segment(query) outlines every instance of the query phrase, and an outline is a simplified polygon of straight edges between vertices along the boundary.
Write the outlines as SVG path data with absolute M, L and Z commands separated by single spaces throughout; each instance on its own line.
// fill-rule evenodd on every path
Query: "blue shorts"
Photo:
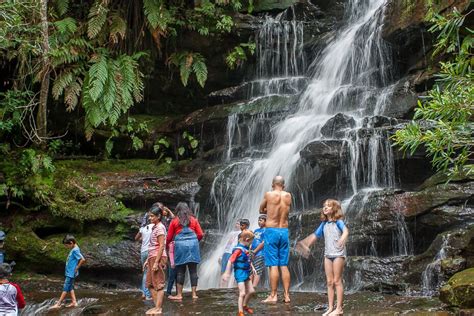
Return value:
M 237 283 L 244 282 L 250 279 L 250 270 L 238 269 L 234 269 L 234 276 Z
M 75 278 L 67 277 L 66 275 L 64 284 L 63 289 L 64 292 L 72 292 L 70 291 L 74 290 L 74 284 Z
M 287 266 L 289 261 L 289 235 L 288 228 L 266 228 L 264 236 L 264 243 L 265 241 L 264 250 L 265 264 L 267 267 L 278 266 Z
M 224 253 L 221 260 L 221 274 L 225 272 L 226 271 L 226 267 L 229 259 L 231 257 L 231 253 Z

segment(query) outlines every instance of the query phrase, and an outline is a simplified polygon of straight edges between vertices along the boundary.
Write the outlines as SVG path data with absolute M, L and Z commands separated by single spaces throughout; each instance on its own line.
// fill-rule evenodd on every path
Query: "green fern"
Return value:
M 208 72 L 204 57 L 198 53 L 186 52 L 173 53 L 170 57 L 167 62 L 169 65 L 173 65 L 179 68 L 181 81 L 184 86 L 187 86 L 190 75 L 194 72 L 194 73 L 199 84 L 203 87 L 207 79 Z
M 96 0 L 93 5 L 89 12 L 88 19 L 89 17 L 87 33 L 89 38 L 91 39 L 95 38 L 99 34 L 100 34 L 106 21 L 109 10 L 108 6 L 109 2 L 108 0 Z
M 76 33 L 77 27 L 76 20 L 70 17 L 68 17 L 61 20 L 56 21 L 55 20 L 54 25 L 58 31 L 61 35 L 72 35 L 75 31 Z
M 59 98 L 63 93 L 64 89 L 68 86 L 73 82 L 74 76 L 71 70 L 67 70 L 63 70 L 55 80 L 53 84 L 52 90 L 52 94 L 54 98 L 54 99 L 58 100 Z
M 143 74 L 138 70 L 138 66 L 137 56 L 143 56 L 143 54 L 132 56 L 122 54 L 116 58 L 112 58 L 105 53 L 94 58 L 84 81 L 82 103 L 86 113 L 85 126 L 87 138 L 92 137 L 93 129 L 102 124 L 111 126 L 115 126 L 120 118 L 134 103 L 142 101 L 143 81 Z
M 161 1 L 153 0 L 143 0 L 143 6 L 145 14 L 146 17 L 148 22 L 154 30 L 156 28 L 160 25 L 160 20 L 161 8 L 162 4 Z
M 194 54 L 194 59 L 192 67 L 194 74 L 195 72 L 196 78 L 201 87 L 204 87 L 205 83 L 207 79 L 208 73 L 207 67 L 205 63 L 205 59 L 199 54 Z
M 89 70 L 89 73 L 91 85 L 89 89 L 89 93 L 93 101 L 96 102 L 99 98 L 103 91 L 105 83 L 107 82 L 108 76 L 108 69 L 107 58 L 103 55 L 99 55 L 96 62 L 93 63 Z
M 113 16 L 112 14 L 110 25 L 109 38 L 113 43 L 117 43 L 120 39 L 118 38 L 125 39 L 127 27 L 127 23 L 126 22 L 123 18 L 118 15 L 114 14 Z
M 69 112 L 73 111 L 77 105 L 78 103 L 78 99 L 81 92 L 82 86 L 82 82 L 79 78 L 75 81 L 65 89 L 64 95 L 64 99 L 67 106 L 66 109 Z
M 55 6 L 57 11 L 59 15 L 59 16 L 63 16 L 68 10 L 69 6 L 69 0 L 55 0 Z

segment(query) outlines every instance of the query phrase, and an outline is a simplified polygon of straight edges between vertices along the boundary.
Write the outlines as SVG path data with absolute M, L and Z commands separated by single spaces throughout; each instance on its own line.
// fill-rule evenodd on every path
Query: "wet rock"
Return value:
M 417 104 L 418 100 L 418 95 L 414 90 L 414 86 L 419 85 L 416 80 L 420 80 L 420 78 L 412 77 L 407 77 L 401 80 L 395 84 L 392 91 L 387 104 L 383 110 L 381 114 L 390 117 L 404 119 L 410 119 Z M 426 91 L 427 86 L 423 91 Z
M 106 274 L 111 274 L 117 271 L 141 271 L 140 256 L 140 243 L 132 241 L 124 240 L 111 245 L 104 242 L 102 244 L 100 241 L 92 242 L 85 242 L 81 244 L 81 249 L 87 261 L 87 265 L 84 266 L 85 270 L 103 271 Z
M 350 182 L 339 181 L 342 175 L 341 170 L 342 162 L 348 159 L 349 155 L 349 149 L 344 140 L 321 140 L 312 142 L 307 145 L 300 151 L 301 161 L 295 172 L 295 187 L 300 190 L 304 190 L 305 194 L 312 194 L 312 192 L 319 192 L 316 198 L 312 201 L 313 205 L 319 205 L 324 199 L 329 198 L 334 191 L 337 184 L 342 183 L 338 190 L 345 192 Z
M 253 102 L 249 99 L 271 95 L 294 95 L 300 93 L 308 83 L 308 78 L 302 76 L 300 77 L 288 77 L 263 79 L 246 82 L 240 85 L 227 88 L 210 93 L 208 97 L 208 101 L 210 105 L 225 104 L 233 103 L 239 101 L 250 100 L 248 101 L 249 105 Z
M 305 146 L 300 152 L 301 158 L 307 162 L 312 166 L 319 165 L 321 170 L 325 170 L 331 168 L 338 168 L 341 164 L 341 160 L 346 159 L 349 153 L 344 141 L 340 140 L 321 140 L 312 142 Z
M 351 117 L 342 113 L 339 113 L 327 121 L 321 129 L 321 135 L 328 138 L 335 137 L 343 137 L 345 130 L 353 128 L 356 124 L 354 118 Z
M 456 274 L 450 279 L 446 285 L 441 288 L 440 293 L 440 300 L 449 305 L 464 308 L 474 308 L 474 268 L 470 268 Z
M 276 0 L 262 0 L 255 3 L 254 10 L 255 12 L 268 11 L 278 10 L 282 10 L 286 9 L 298 1 L 294 0 L 282 0 L 284 1 Z
M 423 273 L 434 280 L 427 280 L 429 283 L 440 286 L 451 276 L 455 273 L 463 269 L 474 261 L 474 255 L 470 249 L 474 246 L 474 225 L 471 225 L 466 228 L 455 229 L 438 234 L 432 242 L 427 250 L 415 256 L 409 257 L 404 264 L 403 269 L 404 273 L 400 276 L 399 280 L 411 284 L 411 287 L 418 288 L 422 283 Z M 429 268 L 433 272 L 427 271 Z M 430 289 L 436 291 L 436 288 Z
M 373 128 L 390 127 L 394 126 L 398 124 L 397 120 L 391 117 L 376 115 L 377 116 L 366 117 L 364 118 L 362 123 L 362 127 L 367 128 Z
M 427 29 L 425 18 L 429 8 L 425 1 L 421 0 L 409 1 L 399 1 L 393 0 L 388 3 L 385 12 L 385 22 L 383 27 L 382 36 L 387 40 L 393 44 L 398 55 L 399 64 L 402 72 L 403 73 L 423 59 L 425 54 L 430 51 L 432 39 L 430 34 Z M 461 13 L 469 7 L 470 0 L 442 0 L 434 4 L 435 11 L 443 13 L 450 12 L 455 6 Z
M 428 211 L 437 206 L 442 205 L 448 202 L 464 202 L 468 199 L 473 197 L 474 193 L 474 182 L 468 182 L 466 183 L 454 183 L 442 184 L 427 188 L 418 192 L 406 192 L 393 197 L 393 198 L 389 203 L 392 208 L 397 210 L 402 213 L 408 218 L 420 215 Z
M 459 205 L 445 205 L 432 209 L 429 213 L 419 217 L 417 221 L 420 225 L 423 225 L 426 229 L 445 230 L 452 227 L 461 226 L 467 223 L 474 223 L 474 208 L 469 205 L 463 204 Z
M 138 176 L 134 177 L 125 177 L 127 178 L 117 177 L 109 178 L 109 187 L 106 191 L 107 194 L 116 197 L 130 207 L 139 207 L 143 205 L 150 205 L 155 202 L 161 201 L 171 207 L 182 201 L 189 202 L 193 199 L 194 195 L 199 191 L 199 186 L 195 179 L 190 179 L 170 177 L 145 177 Z
M 459 256 L 455 256 L 455 257 L 444 259 L 441 262 L 441 269 L 448 275 L 452 275 L 459 271 L 460 271 L 466 268 L 466 262 L 467 262 L 465 258 Z
M 418 0 L 407 2 L 391 0 L 387 5 L 385 12 L 385 22 L 383 28 L 383 37 L 390 41 L 401 40 L 407 37 L 407 33 L 421 27 L 425 23 L 425 19 L 429 8 L 424 0 Z M 468 8 L 470 1 L 468 0 L 441 0 L 434 7 L 437 12 L 446 12 L 455 7 L 461 12 L 462 12 Z
M 360 290 L 368 290 L 386 293 L 396 293 L 405 292 L 406 288 L 406 284 L 397 282 L 396 277 L 402 273 L 403 269 L 403 264 L 407 258 L 406 256 L 384 257 L 386 258 L 376 257 L 352 256 L 348 258 L 346 267 L 345 278 L 349 288 Z

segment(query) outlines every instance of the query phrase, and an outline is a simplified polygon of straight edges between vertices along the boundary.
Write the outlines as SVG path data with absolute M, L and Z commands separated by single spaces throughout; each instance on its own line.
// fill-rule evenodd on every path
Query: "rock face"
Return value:
M 321 128 L 321 132 L 322 136 L 329 138 L 335 137 L 339 138 L 344 136 L 344 131 L 353 128 L 356 124 L 353 118 L 348 116 L 341 113 L 338 113 L 332 118 L 327 121 L 325 125 Z
M 452 306 L 455 306 L 463 308 L 474 308 L 474 268 L 470 268 L 456 274 L 450 279 L 446 285 L 441 288 L 440 293 L 440 298 L 443 302 Z

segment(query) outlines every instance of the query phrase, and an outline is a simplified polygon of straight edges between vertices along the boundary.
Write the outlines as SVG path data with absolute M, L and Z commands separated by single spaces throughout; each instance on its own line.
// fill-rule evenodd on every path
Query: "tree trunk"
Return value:
M 40 10 L 41 20 L 41 29 L 43 40 L 42 44 L 43 52 L 43 58 L 41 73 L 41 83 L 39 105 L 36 120 L 36 124 L 37 134 L 40 142 L 44 141 L 44 140 L 47 135 L 47 106 L 49 90 L 50 78 L 50 62 L 48 57 L 50 48 L 49 45 L 48 24 L 47 11 L 47 0 L 41 0 L 41 6 Z

